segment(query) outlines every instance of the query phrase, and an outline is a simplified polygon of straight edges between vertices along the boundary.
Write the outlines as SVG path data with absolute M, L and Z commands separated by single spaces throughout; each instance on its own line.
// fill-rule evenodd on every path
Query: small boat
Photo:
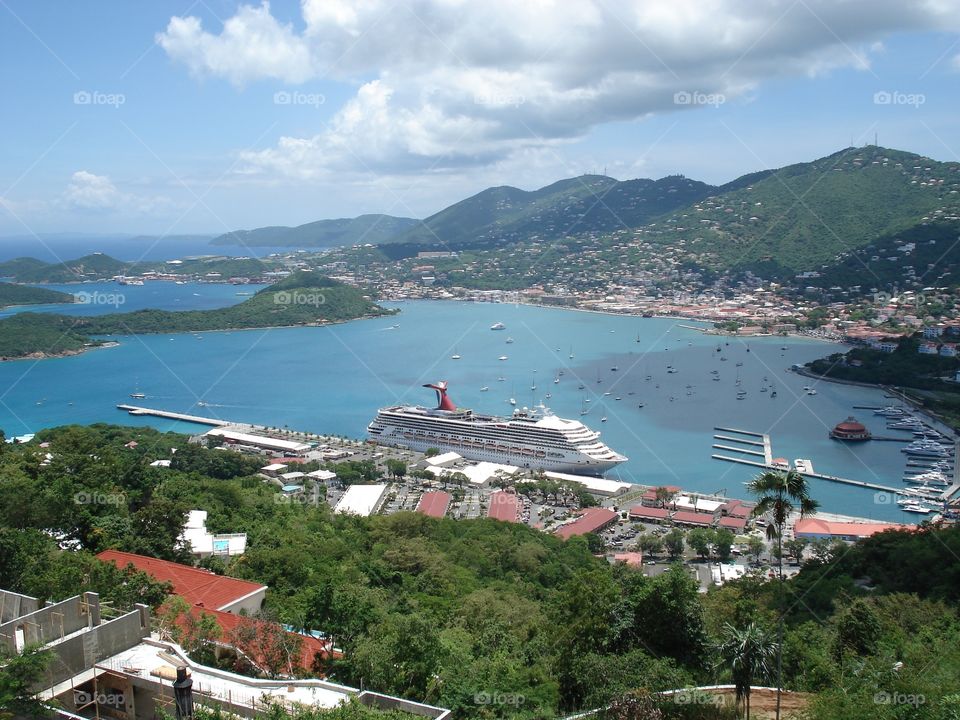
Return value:
M 505 342 L 508 344 L 510 344 L 514 343 L 514 339 L 512 337 L 508 337 Z
M 504 355 L 501 355 L 497 360 L 504 361 L 508 360 L 508 356 Z
M 638 408 L 641 409 L 643 408 L 645 404 L 641 402 L 641 403 L 638 404 Z
M 515 398 L 512 398 L 512 397 L 507 401 L 513 406 L 515 406 L 517 404 Z
M 544 397 L 546 398 L 544 399 L 550 399 L 552 398 L 552 394 L 549 392 L 547 392 Z
M 738 361 L 736 364 L 737 367 L 741 367 L 743 364 L 743 362 L 742 361 Z
M 614 400 L 618 401 L 622 400 L 622 397 L 618 397 L 620 396 L 614 398 L 616 399 Z
M 480 388 L 481 393 L 482 392 L 486 392 L 489 391 L 489 387 L 488 386 L 484 386 Z
M 604 396 L 608 396 L 611 395 L 611 392 L 608 391 L 603 393 Z
M 817 394 L 817 391 L 814 389 L 812 388 L 808 390 L 806 394 L 809 396 L 812 396 Z
M 605 416 L 601 417 L 601 422 L 607 422 L 607 418 L 608 417 Z
M 616 366 L 612 366 L 611 369 L 612 372 L 616 372 L 618 371 L 618 367 L 615 365 Z
M 578 389 L 583 390 L 584 390 L 586 386 L 582 383 L 580 385 L 579 383 Z
M 497 322 L 490 326 L 491 331 L 492 330 L 501 330 L 505 329 L 506 326 L 501 322 Z
M 498 382 L 503 382 L 507 379 L 505 377 L 501 376 L 500 375 L 497 379 Z
M 457 360 L 461 359 L 461 355 L 457 354 L 459 353 L 454 353 L 451 357 L 452 360 Z
M 555 377 L 554 382 L 554 384 L 558 384 L 560 380 L 558 375 L 558 377 Z
M 130 393 L 130 397 L 134 399 L 145 399 L 146 395 L 144 393 L 140 392 Z

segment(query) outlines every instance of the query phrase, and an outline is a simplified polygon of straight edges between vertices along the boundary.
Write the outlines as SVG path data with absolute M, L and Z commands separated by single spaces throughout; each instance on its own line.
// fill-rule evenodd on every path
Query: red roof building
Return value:
M 630 508 L 629 515 L 631 519 L 648 520 L 658 522 L 664 521 L 668 519 L 671 511 L 665 508 L 649 507 L 641 505 L 637 505 Z
M 430 491 L 423 494 L 417 506 L 416 511 L 431 517 L 441 518 L 445 516 L 452 498 L 451 494 L 443 491 Z
M 563 539 L 567 539 L 575 535 L 580 535 L 599 531 L 613 523 L 618 519 L 618 513 L 607 508 L 600 508 L 594 507 L 583 510 L 575 520 L 562 526 L 556 530 L 555 534 Z
M 674 523 L 706 527 L 711 526 L 715 517 L 711 514 L 680 510 L 675 512 L 672 517 Z
M 849 416 L 846 420 L 839 423 L 831 430 L 829 434 L 831 438 L 844 441 L 863 441 L 871 439 L 872 436 L 869 430 L 852 416 Z
M 718 527 L 728 529 L 737 532 L 742 532 L 746 527 L 746 518 L 728 516 L 726 517 L 721 517 L 718 523 Z
M 517 522 L 519 518 L 519 513 L 520 507 L 516 494 L 501 490 L 492 493 L 489 497 L 488 517 L 493 519 L 510 522 Z
M 171 582 L 174 593 L 181 596 L 189 603 L 205 609 L 235 613 L 244 610 L 251 614 L 261 609 L 267 587 L 258 583 L 217 575 L 209 571 L 155 558 L 113 550 L 106 550 L 96 556 L 101 560 L 113 563 L 122 569 L 130 564 L 161 582 Z

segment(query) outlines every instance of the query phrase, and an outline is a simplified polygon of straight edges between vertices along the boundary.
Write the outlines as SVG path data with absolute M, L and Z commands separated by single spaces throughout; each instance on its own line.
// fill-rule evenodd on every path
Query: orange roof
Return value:
M 219 641 L 228 645 L 228 634 L 240 627 L 244 621 L 253 622 L 259 624 L 275 624 L 261 619 L 247 618 L 232 613 L 193 606 L 190 611 L 195 617 L 199 617 L 203 612 L 212 615 L 223 632 Z M 315 659 L 318 654 L 325 658 L 331 656 L 331 647 L 329 641 L 324 641 L 309 635 L 287 631 L 287 633 L 302 639 L 299 667 L 308 671 L 312 671 Z M 253 657 L 253 661 L 259 664 L 263 662 L 262 658 Z M 334 652 L 334 656 L 339 657 L 340 653 Z
M 131 564 L 137 569 L 148 574 L 157 580 L 171 582 L 174 593 L 181 596 L 192 605 L 196 605 L 209 609 L 219 610 L 255 592 L 267 588 L 263 585 L 240 579 L 217 575 L 209 571 L 181 564 L 140 555 L 113 550 L 106 550 L 97 555 L 100 560 L 111 562 L 121 568 Z
M 841 537 L 868 537 L 877 533 L 892 529 L 906 529 L 907 526 L 890 523 L 862 523 L 835 521 L 831 521 L 813 517 L 799 519 L 794 526 L 794 534 L 831 535 Z

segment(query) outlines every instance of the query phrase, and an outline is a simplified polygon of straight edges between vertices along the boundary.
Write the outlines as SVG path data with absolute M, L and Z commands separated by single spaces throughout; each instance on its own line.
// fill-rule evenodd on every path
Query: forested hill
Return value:
M 251 247 L 283 247 L 322 248 L 366 243 L 377 244 L 392 242 L 417 223 L 415 219 L 379 214 L 369 214 L 351 218 L 321 220 L 294 227 L 278 226 L 264 227 L 251 230 L 239 230 L 226 233 L 213 239 L 211 245 L 241 245 Z
M 915 154 L 874 146 L 846 149 L 812 162 L 792 165 L 756 177 L 749 181 L 736 181 L 708 198 L 671 213 L 646 229 L 663 243 L 675 245 L 682 243 L 705 264 L 721 269 L 762 267 L 790 274 L 802 270 L 818 270 L 842 261 L 849 253 L 911 228 L 935 222 L 960 223 L 960 163 L 935 161 Z
M 0 282 L 0 308 L 19 305 L 71 303 L 75 302 L 75 297 L 70 294 L 47 289 L 13 284 L 6 282 Z
M 298 272 L 273 285 L 263 289 L 242 303 L 221 309 L 188 311 L 142 310 L 134 312 L 82 317 L 57 314 L 23 313 L 0 320 L 0 357 L 13 358 L 29 356 L 41 357 L 76 352 L 99 342 L 92 337 L 152 333 L 166 333 L 257 328 L 330 323 L 383 314 L 388 312 L 367 298 L 361 290 L 311 272 Z

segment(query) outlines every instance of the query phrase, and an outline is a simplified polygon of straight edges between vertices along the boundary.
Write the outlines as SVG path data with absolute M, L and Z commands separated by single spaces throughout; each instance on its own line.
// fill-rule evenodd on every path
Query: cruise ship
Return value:
M 433 447 L 443 451 L 453 451 L 468 459 L 493 462 L 527 468 L 599 476 L 628 459 L 601 442 L 599 434 L 578 421 L 558 417 L 542 406 L 538 409 L 517 409 L 510 418 L 478 414 L 468 409 L 457 408 L 448 395 L 446 381 L 423 385 L 436 391 L 438 404 L 435 408 L 416 406 L 393 406 L 380 409 L 368 428 L 370 438 L 380 443 L 423 451 Z

